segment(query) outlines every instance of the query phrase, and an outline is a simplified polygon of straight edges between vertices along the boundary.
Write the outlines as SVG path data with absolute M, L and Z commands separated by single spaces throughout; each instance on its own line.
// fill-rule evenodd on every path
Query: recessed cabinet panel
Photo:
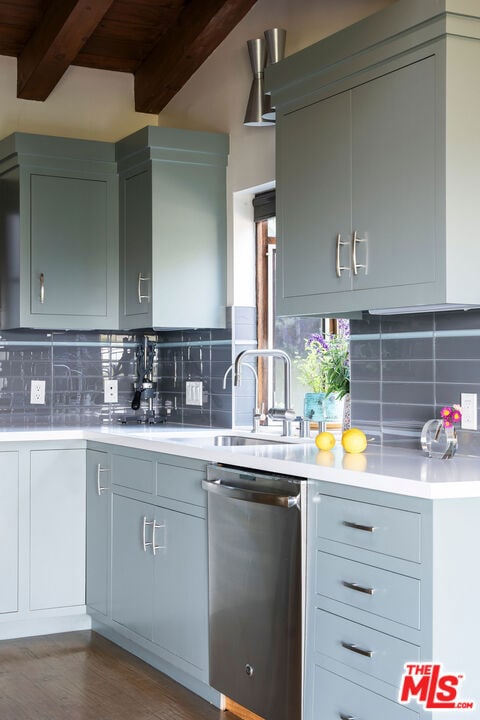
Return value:
M 207 534 L 206 521 L 200 518 L 162 508 L 156 508 L 158 523 L 164 526 L 157 530 L 156 535 L 160 547 L 156 552 L 153 640 L 165 649 L 202 670 L 206 670 L 208 666 L 208 635 L 207 580 L 208 576 L 207 557 Z
M 413 628 L 420 628 L 420 580 L 399 574 L 324 552 L 318 551 L 316 555 L 315 590 L 318 595 L 327 597 L 345 604 L 394 621 Z
M 157 495 L 204 507 L 208 504 L 205 490 L 202 487 L 202 481 L 205 477 L 205 467 L 195 469 L 176 466 L 163 463 L 157 463 Z
M 12 613 L 18 611 L 18 578 L 19 548 L 18 533 L 19 499 L 18 454 L 14 452 L 1 452 L 0 457 L 0 613 Z
M 420 662 L 420 646 L 378 631 L 359 623 L 353 622 L 341 616 L 321 610 L 317 608 L 315 612 L 315 648 L 317 652 L 343 664 L 384 681 L 395 687 L 398 687 L 400 671 L 407 662 Z
M 64 315 L 107 316 L 107 190 L 105 182 L 87 179 L 41 175 L 31 175 L 31 266 L 32 272 L 31 313 Z
M 314 703 L 311 718 L 317 720 L 336 720 L 343 719 L 354 720 L 362 718 L 374 720 L 418 720 L 419 716 L 417 713 L 341 677 L 320 667 L 315 667 L 315 690 Z
M 125 177 L 121 183 L 121 205 L 122 221 L 121 225 L 123 254 L 124 311 L 126 317 L 140 325 L 151 323 L 152 291 L 152 223 L 151 200 L 151 175 L 149 169 Z
M 36 610 L 61 607 L 84 605 L 85 601 L 85 505 L 86 501 L 85 484 L 85 450 L 40 450 L 31 452 L 30 505 L 30 610 Z
M 112 619 L 145 638 L 152 639 L 153 587 L 152 527 L 155 507 L 115 494 L 113 498 L 112 555 Z
M 0 141 L 0 214 L 1 320 L 3 329 L 23 327 L 52 330 L 83 330 L 114 329 L 118 327 L 118 187 L 114 147 L 111 143 L 19 133 L 14 134 Z
M 279 279 L 285 298 L 344 291 L 350 289 L 350 274 L 351 254 L 349 250 L 351 223 L 351 153 L 350 98 L 349 93 L 343 93 L 285 116 L 279 129 L 278 162 L 281 181 L 278 188 L 279 224 Z
M 226 272 L 225 203 L 225 167 L 190 163 L 173 163 L 156 169 L 156 180 L 153 187 L 153 215 L 154 237 L 153 250 L 154 290 L 153 321 L 154 327 L 223 327 L 225 322 Z
M 421 514 L 413 512 L 325 495 L 319 495 L 316 504 L 316 529 L 318 538 L 325 538 L 348 546 L 366 549 L 373 552 L 417 562 L 421 561 Z
M 353 276 L 355 290 L 434 282 L 436 278 L 436 246 L 435 223 L 437 118 L 435 108 L 435 62 L 433 56 L 359 86 L 352 91 L 352 232 L 356 232 L 360 239 L 354 248 L 359 271 Z
M 112 492 L 111 485 L 111 472 L 108 453 L 89 450 L 87 454 L 87 525 L 86 564 L 86 601 L 88 607 L 106 616 L 108 613 L 109 599 L 110 533 L 110 512 Z

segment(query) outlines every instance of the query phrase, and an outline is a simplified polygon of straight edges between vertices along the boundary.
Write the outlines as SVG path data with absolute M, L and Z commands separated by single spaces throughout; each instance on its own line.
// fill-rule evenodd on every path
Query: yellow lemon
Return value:
M 324 431 L 325 432 L 321 432 L 316 436 L 315 441 L 317 448 L 321 450 L 331 450 L 334 446 L 336 441 L 334 436 L 332 433 Z
M 317 453 L 316 460 L 316 464 L 326 467 L 332 467 L 335 462 L 335 455 L 329 450 L 321 450 Z
M 345 451 L 349 453 L 361 453 L 367 448 L 367 439 L 364 432 L 357 428 L 351 428 L 351 429 L 344 431 L 342 435 L 342 445 Z

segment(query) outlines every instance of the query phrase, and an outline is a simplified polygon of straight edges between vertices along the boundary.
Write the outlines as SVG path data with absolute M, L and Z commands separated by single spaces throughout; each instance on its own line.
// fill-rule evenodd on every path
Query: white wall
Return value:
M 242 124 L 252 78 L 246 44 L 248 38 L 263 37 L 263 30 L 274 27 L 281 27 L 287 31 L 286 56 L 291 54 L 391 4 L 395 0 L 258 0 L 246 16 L 184 86 L 159 116 L 159 125 L 223 132 L 230 134 L 230 153 L 228 175 L 228 224 L 229 304 L 253 305 L 252 287 L 247 278 L 246 258 L 251 256 L 253 239 L 253 224 L 246 223 L 245 196 L 237 197 L 236 193 L 251 190 L 275 180 L 275 127 L 247 127 Z M 242 222 L 234 221 L 236 205 L 242 207 Z M 235 278 L 232 272 L 235 264 Z
M 16 98 L 17 63 L 15 58 L 0 56 L 0 139 L 14 132 L 27 132 L 106 141 L 115 141 L 147 125 L 158 125 L 158 115 L 136 113 L 134 109 L 134 89 L 133 76 L 129 74 L 77 67 L 70 67 L 45 102 L 22 100 Z

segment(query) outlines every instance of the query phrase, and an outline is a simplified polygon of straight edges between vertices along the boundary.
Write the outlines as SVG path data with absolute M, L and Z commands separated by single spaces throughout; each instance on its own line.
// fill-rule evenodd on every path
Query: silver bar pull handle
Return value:
M 152 540 L 152 545 L 153 555 L 156 555 L 156 550 L 167 550 L 166 539 L 166 523 L 164 522 L 157 524 L 155 520 L 153 521 Z M 164 530 L 164 545 L 156 545 L 156 530 L 161 528 L 165 529 Z
M 142 305 L 142 300 L 147 300 L 147 302 L 150 302 L 150 294 L 144 295 L 142 295 L 141 290 L 141 286 L 142 282 L 148 282 L 150 281 L 150 277 L 144 277 L 141 272 L 138 273 L 137 286 L 137 295 L 138 303 Z
M 340 720 L 358 720 L 358 718 L 359 717 L 348 714 L 348 715 L 341 713 L 339 713 L 339 716 Z
M 367 270 L 367 264 L 361 264 L 357 263 L 357 256 L 356 252 L 358 243 L 367 243 L 367 238 L 359 238 L 356 231 L 354 231 L 352 239 L 352 266 L 354 275 L 358 275 L 358 270 L 361 269 Z
M 341 241 L 341 234 L 338 234 L 336 240 L 336 274 L 339 279 L 342 275 L 342 271 L 348 271 L 352 268 L 345 266 L 340 265 L 341 260 L 340 258 L 341 252 L 341 247 L 349 244 L 348 241 Z
M 342 585 L 347 588 L 355 591 L 370 595 L 371 597 L 375 592 L 374 588 L 365 587 L 353 582 L 342 581 Z
M 343 525 L 349 528 L 350 528 L 371 533 L 372 533 L 377 529 L 373 526 L 360 524 L 348 521 L 343 521 Z
M 40 285 L 40 292 L 39 296 L 40 304 L 44 304 L 45 300 L 45 278 L 44 273 L 40 273 L 39 279 Z
M 296 507 L 299 507 L 300 496 L 291 496 L 277 495 L 273 493 L 241 488 L 226 484 L 221 480 L 203 480 L 202 485 L 203 489 L 235 499 L 251 502 L 271 505 L 288 509 Z
M 154 525 L 154 521 L 147 521 L 146 515 L 145 517 L 144 515 L 143 520 L 142 538 L 143 548 L 144 552 L 147 552 L 147 547 L 153 547 L 153 540 L 152 538 L 152 542 L 147 542 L 146 539 L 146 530 L 147 526 L 152 526 Z
M 101 480 L 100 482 L 101 473 L 108 472 L 109 472 L 109 468 L 104 468 L 99 464 L 97 464 L 97 493 L 100 497 L 103 491 L 108 491 L 109 487 L 105 486 L 101 486 Z
M 373 656 L 373 651 L 363 649 L 354 644 L 348 643 L 341 641 L 341 646 L 345 649 L 363 656 L 370 658 Z

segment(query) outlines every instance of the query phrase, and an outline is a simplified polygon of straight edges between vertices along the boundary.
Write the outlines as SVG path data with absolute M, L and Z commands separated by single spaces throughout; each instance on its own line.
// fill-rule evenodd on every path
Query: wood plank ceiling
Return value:
M 18 58 L 17 83 L 17 98 L 45 101 L 70 65 L 132 73 L 135 77 L 135 109 L 140 112 L 159 113 L 255 3 L 257 0 L 0 0 L 0 54 Z

